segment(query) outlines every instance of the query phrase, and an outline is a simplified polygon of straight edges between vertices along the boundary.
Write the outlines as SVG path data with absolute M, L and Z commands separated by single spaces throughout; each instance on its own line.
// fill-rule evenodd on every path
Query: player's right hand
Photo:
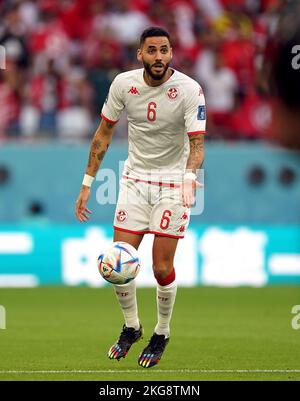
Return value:
M 92 213 L 86 206 L 90 196 L 90 188 L 86 186 L 82 186 L 82 188 L 76 201 L 75 213 L 77 218 L 80 222 L 85 222 L 90 219 L 87 213 L 91 214 Z

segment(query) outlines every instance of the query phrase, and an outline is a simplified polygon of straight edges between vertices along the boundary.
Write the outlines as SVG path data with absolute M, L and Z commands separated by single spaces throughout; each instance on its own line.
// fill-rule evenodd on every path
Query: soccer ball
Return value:
M 119 241 L 117 242 L 113 242 L 105 251 L 105 252 L 98 257 L 98 268 L 100 273 L 105 280 L 111 283 L 116 284 L 125 284 L 129 282 L 134 279 L 137 275 L 139 271 L 140 267 L 140 262 L 138 254 L 136 249 L 131 245 L 125 242 Z

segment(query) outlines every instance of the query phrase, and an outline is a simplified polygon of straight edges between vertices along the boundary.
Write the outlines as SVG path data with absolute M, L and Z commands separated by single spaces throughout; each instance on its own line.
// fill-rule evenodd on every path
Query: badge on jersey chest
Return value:
M 174 87 L 170 87 L 172 88 L 169 88 L 167 92 L 167 97 L 168 95 L 169 100 L 173 101 L 176 100 L 179 94 L 179 92 L 178 88 Z

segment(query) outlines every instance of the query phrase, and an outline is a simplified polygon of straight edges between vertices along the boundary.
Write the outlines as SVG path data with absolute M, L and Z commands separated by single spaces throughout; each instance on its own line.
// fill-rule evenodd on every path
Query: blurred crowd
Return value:
M 267 79 L 274 49 L 274 39 L 282 11 L 288 2 L 283 0 L 78 0 L 30 0 L 0 1 L 0 43 L 5 49 L 5 68 L 0 69 L 0 138 L 2 142 L 14 138 L 22 140 L 57 138 L 64 140 L 90 138 L 100 120 L 100 112 L 111 82 L 116 74 L 122 71 L 141 67 L 135 59 L 140 33 L 149 26 L 162 26 L 170 32 L 174 54 L 172 66 L 197 80 L 205 90 L 208 114 L 208 133 L 210 138 L 234 140 L 238 139 L 267 140 L 270 127 L 273 99 L 268 91 Z M 126 137 L 126 115 L 117 127 L 116 137 Z M 3 48 L 0 48 L 0 57 L 3 57 Z

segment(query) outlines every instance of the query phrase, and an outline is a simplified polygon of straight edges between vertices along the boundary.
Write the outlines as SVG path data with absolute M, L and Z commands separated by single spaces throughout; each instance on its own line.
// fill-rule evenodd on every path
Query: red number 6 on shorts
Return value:
M 168 229 L 168 228 L 170 224 L 170 218 L 172 214 L 173 213 L 169 210 L 164 210 L 160 224 L 160 228 L 163 230 Z

